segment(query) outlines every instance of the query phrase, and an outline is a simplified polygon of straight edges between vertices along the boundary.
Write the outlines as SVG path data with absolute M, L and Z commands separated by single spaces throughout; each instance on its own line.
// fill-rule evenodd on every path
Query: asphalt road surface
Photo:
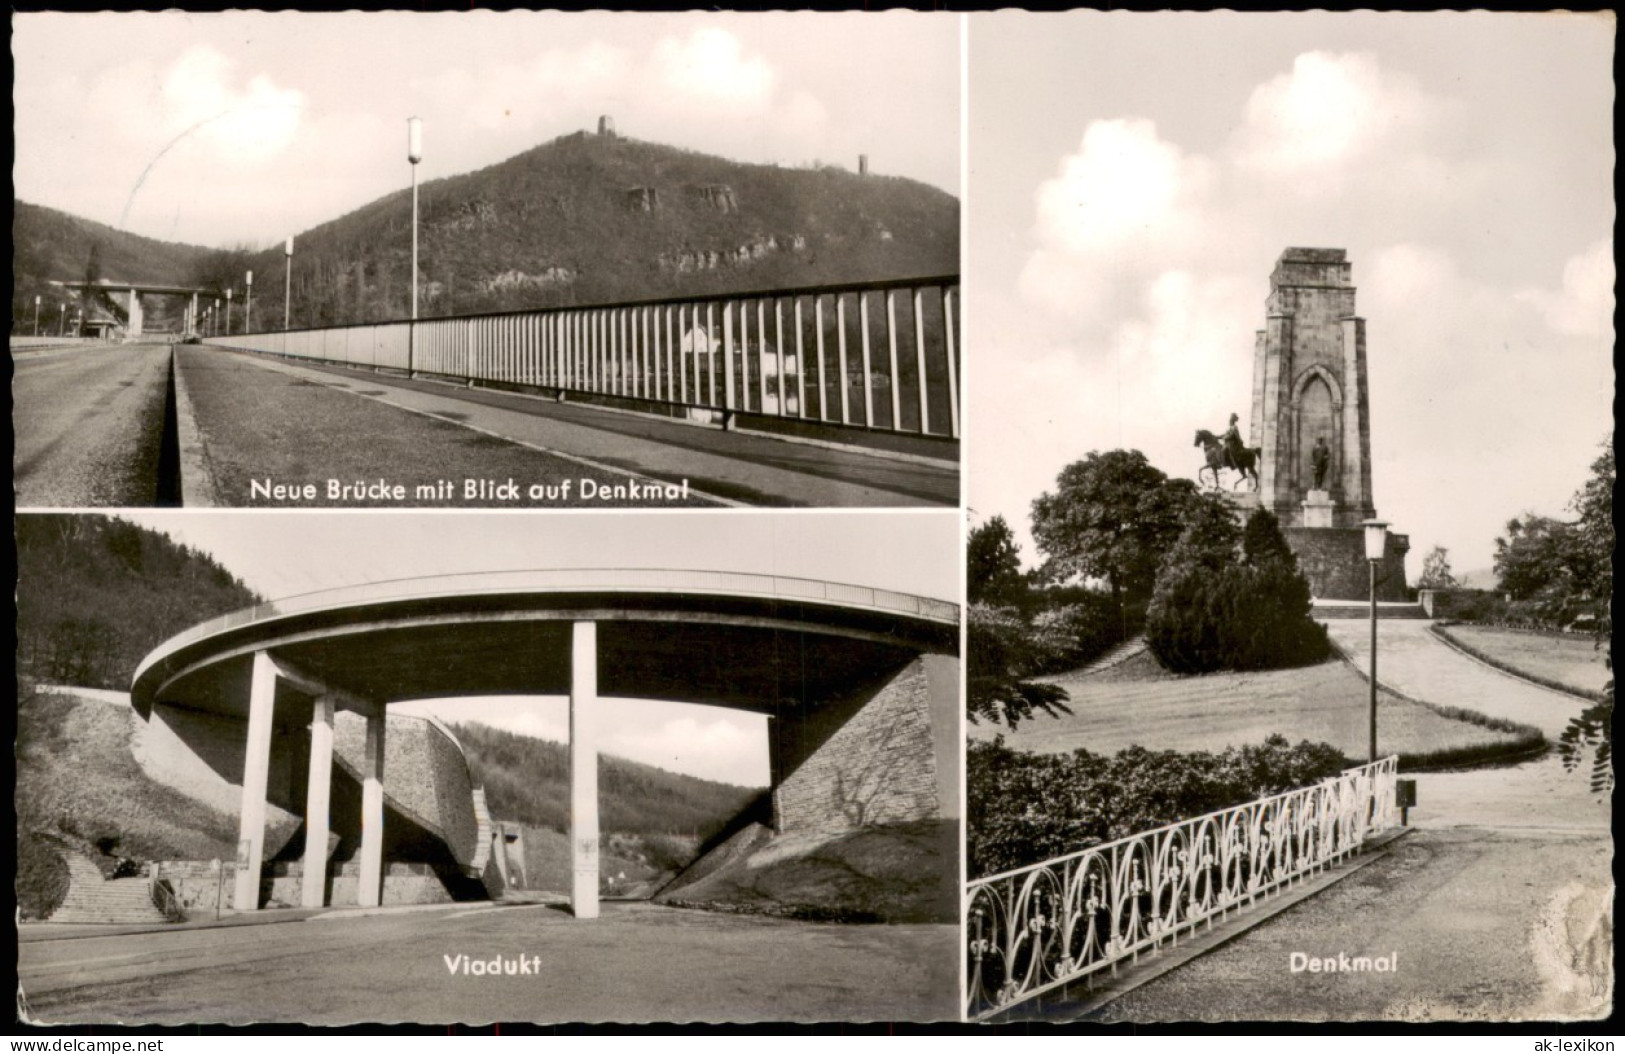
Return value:
M 170 356 L 167 344 L 101 346 L 13 355 L 14 488 L 18 507 L 151 506 L 159 502 L 159 467 Z
M 360 916 L 339 914 L 274 924 L 65 939 L 37 939 L 42 927 L 30 927 L 19 948 L 19 978 L 28 1013 L 35 1022 L 115 1023 L 304 1022 L 327 1025 L 363 1022 L 488 1023 L 495 1021 L 578 1022 L 924 1021 L 950 1019 L 957 1015 L 957 927 L 950 925 L 848 926 L 686 911 L 642 903 L 609 904 L 598 921 L 580 921 L 547 906 L 472 906 Z M 463 968 L 459 955 L 483 962 L 502 959 L 517 972 L 490 977 Z

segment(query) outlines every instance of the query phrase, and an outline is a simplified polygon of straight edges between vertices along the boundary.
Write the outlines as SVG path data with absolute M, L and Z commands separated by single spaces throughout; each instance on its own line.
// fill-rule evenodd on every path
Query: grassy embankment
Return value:
M 237 839 L 237 819 L 152 780 L 141 769 L 131 753 L 133 711 L 117 704 L 25 689 L 18 708 L 16 807 L 18 812 L 16 894 L 23 919 L 45 918 L 60 904 L 68 889 L 68 874 L 61 852 L 80 851 L 141 859 L 231 859 Z
M 1107 755 L 1136 744 L 1153 750 L 1206 751 L 1260 743 L 1273 732 L 1292 741 L 1327 742 L 1353 760 L 1365 757 L 1368 745 L 1369 687 L 1357 672 L 1337 659 L 1302 668 L 1263 672 L 1180 676 L 1163 670 L 1152 655 L 1144 653 L 1113 668 L 1093 674 L 1078 673 L 1047 679 L 1069 691 L 1072 715 L 1054 719 L 1040 717 L 1003 736 L 1011 748 L 1042 753 L 1064 753 L 1080 748 Z M 1468 765 L 1536 749 L 1539 732 L 1464 711 L 1432 706 L 1380 689 L 1378 715 L 1382 751 L 1399 753 L 1403 769 Z M 990 738 L 999 731 L 988 726 L 971 726 L 974 738 Z
M 1490 665 L 1550 688 L 1587 698 L 1596 698 L 1613 675 L 1606 665 L 1606 651 L 1587 638 L 1466 624 L 1435 624 L 1432 632 L 1450 644 Z
M 615 891 L 645 896 L 693 860 L 702 844 L 745 810 L 763 792 L 755 789 L 681 775 L 641 763 L 605 756 L 599 760 L 600 827 L 606 832 L 600 869 L 605 878 L 616 877 Z M 569 889 L 569 754 L 564 744 L 523 736 L 475 723 L 454 725 L 477 783 L 484 785 L 492 816 L 521 824 L 525 829 L 527 878 L 530 888 L 561 891 Z

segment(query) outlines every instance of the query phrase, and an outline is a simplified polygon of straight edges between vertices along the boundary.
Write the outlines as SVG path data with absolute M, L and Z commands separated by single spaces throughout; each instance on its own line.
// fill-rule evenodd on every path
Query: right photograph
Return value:
M 1614 996 L 1611 800 L 1614 296 L 1612 15 L 1003 13 L 969 16 L 966 251 L 967 653 L 965 1017 L 987 1022 L 1594 1022 L 1612 1014 Z

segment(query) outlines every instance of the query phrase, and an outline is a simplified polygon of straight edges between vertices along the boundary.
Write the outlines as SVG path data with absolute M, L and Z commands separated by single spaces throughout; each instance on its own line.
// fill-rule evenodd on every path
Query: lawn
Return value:
M 1072 674 L 1046 679 L 1068 690 L 1072 715 L 1055 718 L 1040 716 L 1003 735 L 1008 746 L 1038 753 L 1064 753 L 1080 748 L 1107 755 L 1137 744 L 1153 750 L 1210 751 L 1262 742 L 1272 732 L 1293 741 L 1327 742 L 1352 759 L 1364 759 L 1368 749 L 1369 687 L 1360 675 L 1338 659 L 1303 668 L 1257 673 L 1223 673 L 1200 676 L 1177 676 L 1164 671 L 1147 652 L 1105 671 L 1089 675 Z M 1419 755 L 1513 744 L 1517 736 L 1451 718 L 1383 691 L 1379 693 L 1379 752 Z M 985 724 L 969 726 L 972 738 L 989 739 L 1000 730 Z
M 1517 672 L 1589 695 L 1600 692 L 1612 675 L 1605 664 L 1606 650 L 1597 648 L 1590 638 L 1552 635 L 1485 626 L 1453 625 L 1444 631 L 1451 638 Z

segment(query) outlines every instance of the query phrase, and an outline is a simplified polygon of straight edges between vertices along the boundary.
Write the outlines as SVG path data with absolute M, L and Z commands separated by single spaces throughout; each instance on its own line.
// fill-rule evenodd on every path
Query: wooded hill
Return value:
M 959 202 L 954 196 L 907 178 L 849 172 L 838 167 L 790 168 L 744 163 L 617 135 L 578 133 L 558 138 L 483 170 L 424 183 L 420 188 L 420 313 L 422 317 L 952 274 L 959 270 Z M 295 327 L 404 318 L 410 313 L 411 193 L 405 188 L 295 237 L 291 323 Z M 283 311 L 283 245 L 259 251 L 169 246 L 157 252 L 151 271 L 127 275 L 127 248 L 146 241 L 60 213 L 18 203 L 15 265 L 19 279 L 81 277 L 98 227 L 105 236 L 100 270 L 108 277 L 170 279 L 177 267 L 195 284 L 242 292 L 244 271 L 255 271 L 254 319 L 279 324 Z
M 794 169 L 747 164 L 663 145 L 609 135 L 576 132 L 481 170 L 420 186 L 420 312 L 423 317 L 957 273 L 959 202 L 950 195 L 912 180 L 847 172 L 836 168 Z M 410 313 L 410 190 L 402 190 L 296 237 L 293 271 L 293 326 L 404 318 Z M 242 262 L 260 273 L 280 276 L 284 263 L 280 246 Z M 281 313 L 280 286 L 273 282 L 255 295 L 270 319 Z
M 14 200 L 12 313 L 14 332 L 30 332 L 34 319 L 34 296 L 41 296 L 41 330 L 53 332 L 60 304 L 67 299 L 82 308 L 78 294 L 50 285 L 51 280 L 113 280 L 168 284 L 189 284 L 203 271 L 214 250 L 143 237 L 61 211 Z M 149 323 L 159 329 L 172 320 L 178 329 L 181 308 L 178 299 L 172 303 L 154 298 L 147 305 Z M 124 305 L 103 304 L 111 314 L 122 320 L 125 316 Z
M 763 792 L 757 789 L 686 776 L 637 762 L 605 755 L 599 762 L 599 807 L 602 830 L 638 834 L 668 834 L 692 836 L 702 841 L 718 831 Z M 565 744 L 528 737 L 476 723 L 453 724 L 477 783 L 484 785 L 490 810 L 497 818 L 567 832 L 569 820 L 569 781 L 568 748 Z
M 68 514 L 26 514 L 14 519 L 18 564 L 17 603 L 18 673 L 37 681 L 127 691 L 139 661 L 157 644 L 201 621 L 262 602 L 261 598 L 206 554 L 174 542 L 166 535 L 111 517 Z

